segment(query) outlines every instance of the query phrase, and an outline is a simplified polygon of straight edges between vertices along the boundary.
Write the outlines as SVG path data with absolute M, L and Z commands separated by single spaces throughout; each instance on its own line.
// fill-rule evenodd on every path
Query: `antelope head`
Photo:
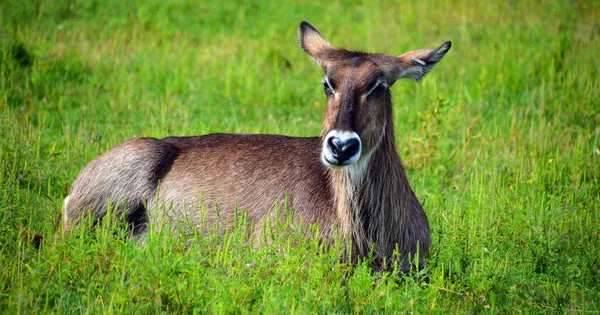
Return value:
M 304 21 L 300 24 L 299 37 L 300 45 L 317 63 L 322 69 L 325 75 L 322 82 L 327 100 L 327 104 L 323 122 L 321 160 L 329 168 L 342 168 L 368 160 L 372 153 L 379 145 L 387 132 L 392 132 L 392 108 L 390 88 L 398 79 L 405 78 L 417 81 L 421 80 L 446 53 L 451 48 L 451 42 L 447 42 L 435 49 L 426 49 L 411 51 L 398 56 L 350 51 L 334 47 L 323 38 L 316 28 Z

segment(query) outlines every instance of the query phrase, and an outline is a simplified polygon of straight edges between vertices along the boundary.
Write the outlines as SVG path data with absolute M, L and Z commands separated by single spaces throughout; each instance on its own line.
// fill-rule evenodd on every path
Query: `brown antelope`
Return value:
M 275 204 L 286 198 L 296 220 L 318 224 L 323 238 L 339 231 L 349 243 L 353 259 L 375 253 L 374 266 L 379 267 L 397 251 L 404 271 L 412 265 L 408 261 L 412 255 L 419 253 L 421 266 L 431 241 L 427 217 L 410 186 L 395 145 L 390 87 L 399 79 L 406 78 L 419 81 L 438 63 L 451 47 L 449 40 L 438 48 L 411 51 L 399 56 L 355 52 L 331 46 L 311 24 L 302 21 L 299 31 L 299 44 L 321 67 L 325 75 L 322 82 L 327 100 L 321 137 L 302 138 L 261 134 L 213 134 L 193 137 L 141 138 L 126 141 L 90 162 L 77 176 L 65 201 L 64 225 L 67 232 L 86 212 L 100 220 L 106 213 L 111 200 L 131 225 L 134 236 L 145 232 L 147 224 L 158 219 L 185 217 L 200 225 L 199 208 L 211 209 L 202 220 L 209 223 L 217 219 L 216 206 L 220 209 L 220 218 L 232 221 L 236 209 L 244 209 L 250 222 L 259 223 L 274 216 Z

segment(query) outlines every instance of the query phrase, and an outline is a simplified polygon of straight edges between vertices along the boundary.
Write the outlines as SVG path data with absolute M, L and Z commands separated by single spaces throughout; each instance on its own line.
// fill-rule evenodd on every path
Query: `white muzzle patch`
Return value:
M 321 159 L 326 166 L 334 168 L 341 168 L 355 163 L 360 159 L 362 150 L 362 143 L 360 137 L 355 132 L 349 131 L 343 131 L 333 130 L 328 133 L 324 139 L 322 148 Z

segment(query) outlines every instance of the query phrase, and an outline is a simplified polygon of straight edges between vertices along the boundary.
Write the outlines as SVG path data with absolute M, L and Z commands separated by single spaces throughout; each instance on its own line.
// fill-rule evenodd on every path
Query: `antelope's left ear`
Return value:
M 451 47 L 451 41 L 447 41 L 439 47 L 435 49 L 422 49 L 408 52 L 396 57 L 397 60 L 396 79 L 407 78 L 416 81 L 420 81 L 445 55 Z

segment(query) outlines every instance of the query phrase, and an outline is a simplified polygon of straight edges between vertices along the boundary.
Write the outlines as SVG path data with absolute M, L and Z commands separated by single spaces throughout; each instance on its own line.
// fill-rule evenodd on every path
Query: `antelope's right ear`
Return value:
M 302 21 L 299 28 L 299 41 L 302 48 L 318 63 L 322 66 L 322 60 L 324 53 L 332 49 L 332 45 L 325 40 L 323 38 L 316 28 L 307 22 L 306 21 Z

